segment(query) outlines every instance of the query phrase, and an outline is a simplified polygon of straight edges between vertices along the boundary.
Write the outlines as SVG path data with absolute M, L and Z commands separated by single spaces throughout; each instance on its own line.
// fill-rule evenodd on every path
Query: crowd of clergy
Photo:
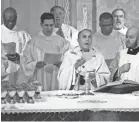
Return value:
M 40 22 L 41 30 L 35 37 L 31 37 L 29 33 L 21 29 L 16 25 L 17 19 L 17 13 L 15 9 L 11 7 L 5 9 L 3 13 L 3 23 L 1 26 L 1 76 L 2 82 L 8 81 L 14 85 L 19 85 L 25 83 L 31 83 L 36 81 L 42 85 L 43 91 L 60 90 L 81 90 L 85 89 L 85 77 L 88 73 L 89 85 L 89 89 L 93 90 L 106 84 L 110 82 L 114 82 L 118 80 L 126 80 L 135 81 L 139 83 L 139 28 L 134 26 L 130 28 L 125 27 L 126 14 L 124 10 L 119 8 L 114 10 L 112 13 L 106 12 L 102 13 L 99 17 L 99 22 L 100 30 L 93 34 L 91 30 L 87 29 L 87 28 L 80 31 L 69 25 L 63 23 L 65 15 L 65 10 L 59 6 L 55 6 L 50 9 L 50 12 L 46 12 L 40 15 Z

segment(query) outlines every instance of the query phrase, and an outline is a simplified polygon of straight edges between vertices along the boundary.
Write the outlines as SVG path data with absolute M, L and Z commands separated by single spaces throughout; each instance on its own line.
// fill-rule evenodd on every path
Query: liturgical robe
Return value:
M 93 44 L 96 48 L 97 49 L 100 51 L 106 60 L 109 59 L 114 59 L 116 55 L 116 53 L 122 49 L 126 48 L 125 47 L 125 36 L 118 32 L 114 30 L 113 31 L 110 35 L 107 36 L 103 34 L 100 32 L 96 32 L 93 36 Z
M 128 28 L 124 26 L 120 29 L 115 31 L 117 31 L 121 33 L 121 34 L 126 35 L 126 33 L 128 29 Z
M 25 74 L 28 78 L 29 81 L 36 80 L 43 86 L 43 90 L 48 91 L 53 90 L 57 90 L 58 88 L 57 73 L 59 68 L 56 66 L 52 64 L 45 64 L 47 65 L 40 69 L 36 69 L 36 63 L 39 61 L 44 61 L 44 57 L 45 53 L 54 54 L 62 54 L 62 55 L 68 50 L 69 46 L 69 45 L 65 40 L 65 39 L 54 33 L 50 36 L 48 36 L 44 35 L 42 31 L 40 33 L 27 44 L 26 48 L 23 53 L 22 62 L 23 67 Z
M 70 47 L 71 49 L 79 45 L 77 41 L 78 37 L 78 30 L 74 28 L 73 27 L 66 24 L 62 24 L 61 28 L 63 32 L 64 36 L 65 39 L 70 43 Z M 58 30 L 58 28 L 55 28 L 54 30 L 55 34 Z
M 79 86 L 79 82 L 77 79 L 76 81 L 77 77 L 76 73 L 82 75 L 88 72 L 93 71 L 91 72 L 95 71 L 96 83 L 97 87 L 98 87 L 107 83 L 108 81 L 109 83 L 110 72 L 108 68 L 102 55 L 98 52 L 93 49 L 90 50 L 90 51 L 92 54 L 91 60 L 86 61 L 85 63 L 76 70 L 75 71 L 75 66 L 74 66 L 77 60 L 81 58 L 83 54 L 79 46 L 78 46 L 73 49 L 68 51 L 64 56 L 63 61 L 61 65 L 58 73 L 59 89 L 62 90 L 69 90 L 72 84 L 73 86 L 74 84 L 74 89 L 77 90 L 82 89 L 80 85 Z M 90 84 L 92 90 L 97 88 Z
M 23 30 L 19 29 L 16 25 L 12 30 L 8 29 L 4 24 L 1 26 L 1 35 L 2 43 L 6 43 L 15 42 L 16 44 L 16 52 L 20 54 L 22 54 L 23 51 L 27 43 L 31 38 L 29 34 Z
M 135 81 L 139 83 L 139 49 L 138 47 L 135 51 L 131 51 L 131 53 L 129 49 L 125 49 L 119 52 L 116 57 L 112 62 L 110 68 L 112 72 L 111 77 L 112 80 L 115 80 L 113 79 L 118 80 L 116 79 L 121 80 L 119 79 L 124 80 L 130 80 Z M 130 68 L 131 69 L 127 72 L 121 74 L 121 76 L 117 77 L 118 73 L 117 75 L 118 71 L 118 68 L 127 63 L 131 63 Z
M 8 29 L 4 24 L 2 25 L 1 26 L 1 41 L 2 45 L 4 45 L 11 43 L 15 43 L 16 47 L 15 45 L 15 52 L 20 54 L 21 56 L 22 54 L 22 53 L 27 43 L 31 38 L 29 34 L 23 30 L 18 28 L 16 25 L 12 30 Z M 17 76 L 19 76 L 19 72 L 22 72 L 23 73 L 21 69 L 20 70 L 19 65 L 15 64 L 11 62 L 9 63 L 13 65 L 9 65 L 10 70 L 11 69 L 9 72 L 10 74 L 9 74 L 7 78 L 6 76 L 6 80 L 10 80 L 11 82 L 15 84 L 17 81 L 19 77 Z M 7 50 L 5 47 L 6 46 L 3 46 L 3 51 L 5 52 L 4 56 L 6 54 Z M 16 68 L 17 70 L 17 72 L 11 73 L 10 72 L 11 71 L 11 72 L 15 71 Z

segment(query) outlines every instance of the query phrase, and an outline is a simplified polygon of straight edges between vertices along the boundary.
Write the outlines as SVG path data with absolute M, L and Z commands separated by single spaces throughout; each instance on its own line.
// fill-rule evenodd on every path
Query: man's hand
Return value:
M 6 56 L 8 59 L 9 60 L 14 62 L 20 60 L 20 55 L 18 53 L 14 53 L 12 54 L 6 54 Z
M 119 68 L 119 72 L 121 76 L 122 73 L 128 72 L 130 69 L 131 63 L 127 63 L 123 65 Z
M 47 64 L 43 61 L 39 61 L 38 63 L 37 61 L 36 68 L 38 69 L 42 68 Z
M 84 64 L 86 61 L 85 59 L 81 58 L 82 59 L 78 59 L 75 64 L 75 68 L 77 71 L 77 68 Z
M 53 64 L 59 68 L 62 62 L 63 61 L 60 61 Z

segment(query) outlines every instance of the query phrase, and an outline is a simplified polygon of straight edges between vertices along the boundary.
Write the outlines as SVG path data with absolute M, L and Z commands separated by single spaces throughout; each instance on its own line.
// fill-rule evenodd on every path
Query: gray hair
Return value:
M 53 6 L 50 10 L 50 12 L 54 12 L 55 10 L 55 9 L 59 8 L 60 9 L 64 12 L 65 12 L 64 8 L 60 6 Z
M 116 8 L 118 9 L 113 10 L 112 14 L 114 17 L 115 12 L 118 11 L 122 11 L 124 14 L 124 19 L 126 17 L 126 13 L 125 13 L 124 9 L 120 8 Z

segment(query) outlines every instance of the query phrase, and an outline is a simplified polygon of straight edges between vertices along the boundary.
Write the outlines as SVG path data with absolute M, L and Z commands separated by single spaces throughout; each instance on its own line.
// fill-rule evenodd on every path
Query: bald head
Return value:
M 11 7 L 9 7 L 5 9 L 3 13 L 3 17 L 6 15 L 4 14 L 11 13 L 15 15 L 17 15 L 17 13 L 15 9 Z
M 126 34 L 126 47 L 129 48 L 134 49 L 138 47 L 139 45 L 139 28 L 137 27 L 133 27 L 129 28 Z
M 81 49 L 86 52 L 87 50 L 88 52 L 91 47 L 92 43 L 92 31 L 88 29 L 83 29 L 83 30 L 79 32 L 78 37 L 78 42 L 80 46 Z
M 7 8 L 6 8 L 3 13 L 3 16 L 4 24 L 7 28 L 11 30 L 12 29 L 13 29 L 16 24 L 17 17 L 17 13 L 15 9 L 11 7 Z
M 138 35 L 139 33 L 139 28 L 134 26 L 134 27 L 129 28 L 127 32 L 127 33 L 131 33 L 135 35 Z

